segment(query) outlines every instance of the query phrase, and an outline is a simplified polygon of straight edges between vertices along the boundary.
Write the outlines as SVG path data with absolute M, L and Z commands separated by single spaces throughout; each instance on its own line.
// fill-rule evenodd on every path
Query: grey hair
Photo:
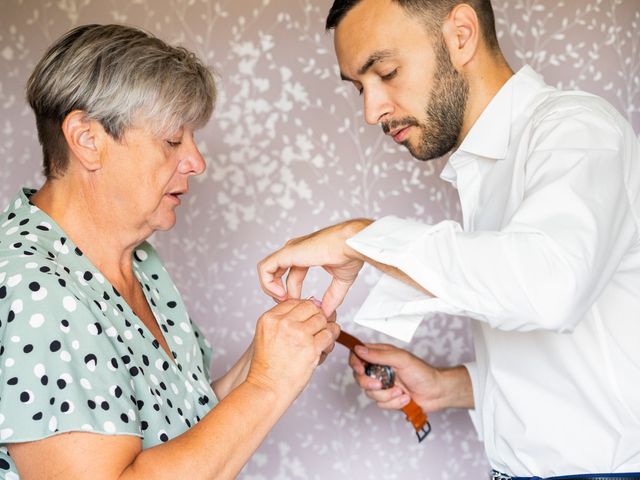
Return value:
M 52 179 L 65 172 L 68 162 L 68 147 L 61 129 L 62 122 L 71 111 L 81 110 L 90 118 L 99 121 L 108 134 L 120 141 L 127 129 L 148 122 L 152 131 L 159 135 L 170 135 L 183 126 L 196 129 L 206 124 L 213 111 L 216 95 L 215 81 L 211 72 L 193 53 L 184 48 L 171 46 L 150 34 L 139 29 L 121 25 L 94 25 L 79 26 L 66 33 L 51 46 L 36 66 L 27 83 L 27 99 L 35 113 L 39 140 L 43 149 L 44 175 Z

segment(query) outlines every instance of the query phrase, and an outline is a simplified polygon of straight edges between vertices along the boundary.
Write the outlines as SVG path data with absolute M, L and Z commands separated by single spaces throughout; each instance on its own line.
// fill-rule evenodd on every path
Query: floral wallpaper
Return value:
M 437 177 L 444 161 L 419 163 L 363 122 L 361 102 L 355 90 L 340 82 L 331 37 L 322 26 L 332 0 L 0 0 L 0 204 L 5 205 L 21 185 L 39 186 L 41 156 L 32 115 L 24 99 L 24 83 L 47 46 L 72 26 L 88 23 L 126 23 L 150 30 L 165 40 L 189 47 L 215 69 L 221 94 L 212 120 L 196 137 L 209 165 L 205 174 L 194 180 L 174 230 L 153 237 L 193 316 L 215 348 L 213 371 L 221 375 L 249 344 L 257 317 L 272 304 L 259 290 L 254 265 L 289 238 L 350 217 L 394 214 L 432 222 L 460 216 L 456 193 Z M 432 415 L 433 434 L 420 445 L 400 412 L 381 412 L 358 390 L 347 366 L 347 351 L 338 345 L 334 352 L 318 370 L 309 386 L 249 462 L 239 477 L 246 480 L 331 479 L 485 479 L 489 467 L 466 412 L 452 411 Z M 514 70 L 527 63 L 544 75 L 548 82 L 566 88 L 579 88 L 604 96 L 640 130 L 640 0 L 493 0 L 500 42 Z M 437 316 L 424 323 L 408 349 L 438 366 L 459 363 L 473 358 L 467 319 Z M 365 270 L 338 315 L 343 328 L 367 341 L 397 342 L 351 323 L 354 313 L 378 277 L 374 270 Z M 319 295 L 327 284 L 327 276 L 313 271 L 304 295 Z

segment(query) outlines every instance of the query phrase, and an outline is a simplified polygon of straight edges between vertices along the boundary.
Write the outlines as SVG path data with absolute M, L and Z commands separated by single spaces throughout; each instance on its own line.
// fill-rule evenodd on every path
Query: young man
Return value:
M 339 306 L 365 261 L 385 272 L 358 314 L 357 321 L 408 341 L 424 314 L 439 312 L 472 316 L 476 363 L 444 370 L 433 368 L 407 352 L 390 346 L 372 345 L 357 352 L 362 360 L 394 366 L 399 382 L 389 391 L 364 375 L 361 360 L 350 358 L 359 383 L 382 408 L 401 408 L 411 397 L 427 412 L 454 407 L 468 407 L 494 470 L 492 478 L 573 476 L 640 479 L 640 451 L 640 321 L 640 144 L 630 125 L 604 100 L 581 92 L 561 92 L 549 86 L 528 66 L 514 74 L 499 50 L 490 0 L 336 0 L 327 18 L 327 29 L 335 29 L 335 47 L 342 77 L 356 87 L 363 97 L 366 122 L 376 124 L 418 159 L 427 161 L 453 151 L 440 177 L 459 190 L 464 223 L 446 221 L 432 226 L 388 216 L 379 220 L 355 219 L 294 240 L 259 263 L 259 275 L 264 291 L 279 301 L 299 295 L 308 266 L 323 266 L 334 278 L 322 301 L 326 314 Z

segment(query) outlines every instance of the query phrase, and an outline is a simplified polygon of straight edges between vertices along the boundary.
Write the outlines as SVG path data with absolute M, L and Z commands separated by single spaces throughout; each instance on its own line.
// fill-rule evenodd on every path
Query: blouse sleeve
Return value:
M 0 409 L 5 420 L 0 427 L 0 444 L 38 440 L 58 433 L 74 431 L 89 431 L 105 434 L 122 434 L 142 436 L 137 416 L 136 397 L 132 382 L 100 321 L 102 314 L 100 306 L 82 296 L 81 292 L 71 290 L 63 279 L 51 271 L 29 270 L 23 266 L 13 273 L 7 272 L 0 284 L 4 298 L 0 300 Z

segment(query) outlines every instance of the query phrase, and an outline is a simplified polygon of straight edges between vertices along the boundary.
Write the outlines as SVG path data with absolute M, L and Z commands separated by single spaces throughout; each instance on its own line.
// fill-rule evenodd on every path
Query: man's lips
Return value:
M 400 143 L 406 139 L 408 135 L 408 132 L 412 125 L 408 125 L 403 127 L 402 127 L 389 132 L 388 135 L 392 136 L 395 142 Z

